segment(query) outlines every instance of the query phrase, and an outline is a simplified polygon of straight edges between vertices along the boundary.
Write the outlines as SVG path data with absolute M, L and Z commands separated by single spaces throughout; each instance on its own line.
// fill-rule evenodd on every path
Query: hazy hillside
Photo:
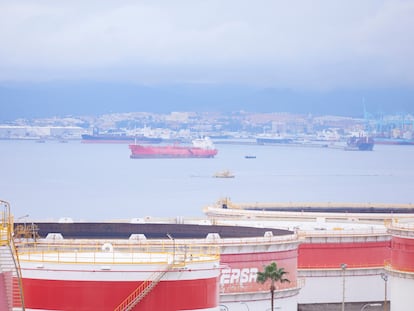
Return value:
M 346 116 L 363 117 L 364 103 L 368 112 L 373 114 L 380 113 L 414 113 L 414 91 L 401 89 L 360 90 L 324 92 L 294 92 L 289 90 L 271 89 L 258 89 L 235 85 L 187 85 L 143 86 L 130 84 L 100 83 L 54 83 L 38 84 L 10 84 L 0 86 L 0 121 L 13 120 L 17 118 L 33 118 L 55 116 L 94 114 L 116 112 L 143 111 L 155 112 L 186 111 L 220 111 L 224 112 L 242 110 L 253 112 L 283 112 L 342 115 Z

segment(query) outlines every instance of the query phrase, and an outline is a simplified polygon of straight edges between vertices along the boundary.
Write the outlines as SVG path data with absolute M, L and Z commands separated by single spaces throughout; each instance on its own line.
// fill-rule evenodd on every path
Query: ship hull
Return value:
M 201 155 L 197 156 L 191 155 L 131 155 L 130 158 L 133 159 L 152 159 L 150 158 L 157 159 L 165 159 L 184 158 L 212 158 L 215 156 L 213 155 Z
M 145 144 L 154 144 L 161 143 L 162 139 L 161 138 L 157 138 L 141 136 L 136 137 L 132 136 L 122 135 L 91 135 L 85 134 L 83 135 L 82 136 L 82 143 L 97 143 L 130 144 L 136 143 Z
M 374 141 L 372 137 L 366 137 L 364 136 L 358 137 L 352 136 L 347 142 L 347 147 L 344 149 L 347 150 L 368 151 L 372 151 L 374 147 Z
M 357 145 L 350 145 L 345 148 L 346 150 L 365 151 L 372 151 L 374 146 L 374 144 L 372 143 L 361 143 Z
M 131 153 L 130 158 L 134 159 L 151 158 L 213 158 L 217 153 L 217 149 L 205 149 L 193 147 L 169 146 L 149 146 L 133 145 L 129 146 Z
M 385 145 L 414 145 L 414 139 L 398 139 L 388 138 L 390 139 L 384 138 L 375 138 L 375 142 L 376 144 Z
M 257 144 L 261 145 L 270 144 L 290 144 L 294 142 L 293 139 L 289 138 L 256 138 L 256 140 Z

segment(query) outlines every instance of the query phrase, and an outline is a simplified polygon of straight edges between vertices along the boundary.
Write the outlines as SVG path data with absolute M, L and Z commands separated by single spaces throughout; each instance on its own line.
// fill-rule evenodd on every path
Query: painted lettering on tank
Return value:
M 247 283 L 256 282 L 258 270 L 257 268 L 229 268 L 227 269 L 223 269 L 221 273 L 220 279 L 220 283 L 221 285 L 230 284 L 237 284 L 242 285 Z

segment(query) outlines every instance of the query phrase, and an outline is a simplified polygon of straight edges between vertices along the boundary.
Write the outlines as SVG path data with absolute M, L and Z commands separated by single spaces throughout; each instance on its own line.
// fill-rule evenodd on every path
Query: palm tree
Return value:
M 262 272 L 258 272 L 257 277 L 257 282 L 263 284 L 268 280 L 272 281 L 271 282 L 270 288 L 271 296 L 271 310 L 273 311 L 274 309 L 274 299 L 275 283 L 278 282 L 282 283 L 289 282 L 290 282 L 290 280 L 286 278 L 285 277 L 285 276 L 288 272 L 283 269 L 285 268 L 278 268 L 276 263 L 272 261 L 272 263 L 264 267 L 264 271 Z

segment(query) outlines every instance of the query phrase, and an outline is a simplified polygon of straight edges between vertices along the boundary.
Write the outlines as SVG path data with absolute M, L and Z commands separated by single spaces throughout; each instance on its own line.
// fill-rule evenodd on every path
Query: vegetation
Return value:
M 285 271 L 284 268 L 278 268 L 276 263 L 272 261 L 272 263 L 264 267 L 264 271 L 262 272 L 258 272 L 257 277 L 257 282 L 263 284 L 269 280 L 270 280 L 271 306 L 271 311 L 275 310 L 274 309 L 274 292 L 276 288 L 275 285 L 278 282 L 282 283 L 289 282 L 290 282 L 290 280 L 286 278 L 285 277 L 285 276 L 288 272 Z

